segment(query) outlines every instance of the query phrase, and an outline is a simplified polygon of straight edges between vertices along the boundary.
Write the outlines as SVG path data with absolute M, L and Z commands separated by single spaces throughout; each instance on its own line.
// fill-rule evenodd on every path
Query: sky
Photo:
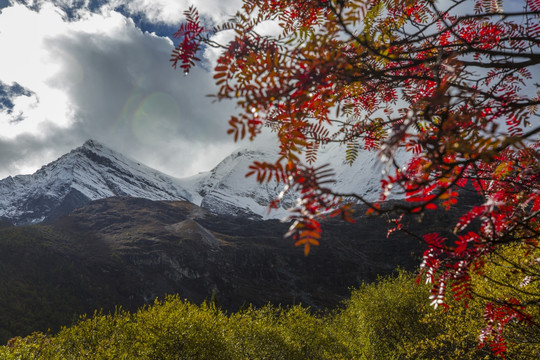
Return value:
M 193 3 L 203 16 L 214 21 L 225 20 L 242 4 L 240 0 L 0 0 L 0 178 L 33 172 L 90 139 L 96 140 L 132 158 L 173 176 L 182 177 L 209 170 L 234 150 L 248 144 L 236 143 L 226 133 L 229 116 L 234 110 L 234 103 L 213 103 L 206 95 L 216 91 L 209 66 L 197 67 L 187 76 L 171 67 L 169 60 L 173 45 L 171 37 L 183 19 L 183 11 Z
M 169 61 L 173 45 L 171 37 L 183 20 L 183 12 L 193 3 L 209 21 L 219 22 L 229 18 L 241 5 L 243 0 L 0 0 L 0 178 L 33 172 L 92 138 L 138 161 L 173 176 L 184 177 L 210 170 L 234 150 L 247 146 L 248 142 L 236 143 L 226 134 L 229 117 L 235 111 L 233 102 L 214 103 L 206 95 L 216 92 L 211 65 L 216 53 L 204 52 L 204 64 L 184 76 L 183 71 L 173 69 Z M 510 0 L 505 3 L 508 11 L 522 8 L 523 0 Z M 257 140 L 273 144 L 271 136 Z

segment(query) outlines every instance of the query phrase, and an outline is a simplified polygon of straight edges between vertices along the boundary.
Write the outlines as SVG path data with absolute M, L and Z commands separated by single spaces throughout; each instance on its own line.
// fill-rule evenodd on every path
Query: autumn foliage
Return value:
M 496 355 L 505 356 L 504 328 L 509 322 L 519 322 L 537 326 L 527 309 L 540 306 L 540 294 L 530 297 L 526 286 L 540 280 L 539 233 L 540 225 L 539 105 L 540 21 L 540 0 L 527 0 L 505 4 L 500 0 L 454 0 L 442 2 L 423 0 L 284 0 L 245 0 L 242 8 L 230 21 L 212 28 L 206 27 L 193 7 L 186 12 L 186 21 L 175 35 L 180 42 L 172 54 L 173 65 L 189 72 L 202 48 L 210 46 L 223 49 L 215 67 L 216 100 L 234 100 L 240 111 L 228 121 L 234 139 L 255 138 L 265 126 L 274 131 L 280 142 L 280 158 L 274 163 L 254 162 L 249 174 L 264 182 L 274 178 L 300 193 L 302 198 L 291 212 L 292 225 L 289 234 L 308 252 L 321 238 L 320 220 L 325 216 L 341 216 L 350 220 L 351 202 L 365 203 L 373 214 L 389 213 L 396 217 L 392 230 L 406 230 L 401 215 L 436 210 L 459 210 L 463 212 L 454 228 L 444 234 L 430 233 L 422 235 L 428 246 L 421 267 L 423 278 L 433 284 L 431 299 L 434 306 L 447 306 L 450 297 L 465 303 L 476 294 L 470 274 L 482 274 L 484 266 L 506 246 L 524 249 L 524 260 L 518 264 L 506 259 L 499 260 L 509 275 L 521 275 L 520 296 L 490 298 L 485 301 L 485 327 L 479 335 L 480 346 L 488 346 Z M 373 204 L 357 194 L 341 194 L 333 191 L 331 166 L 314 166 L 319 147 L 332 142 L 342 143 L 347 162 L 353 167 L 359 151 L 372 151 L 386 165 L 379 202 Z M 482 200 L 470 208 L 459 207 L 459 199 L 474 194 Z M 404 202 L 389 205 L 385 201 L 391 193 L 404 198 Z M 216 43 L 214 35 L 224 32 L 232 38 L 226 43 Z M 411 153 L 407 163 L 399 163 L 395 155 L 405 151 Z M 260 33 L 270 22 L 280 29 L 268 35 Z

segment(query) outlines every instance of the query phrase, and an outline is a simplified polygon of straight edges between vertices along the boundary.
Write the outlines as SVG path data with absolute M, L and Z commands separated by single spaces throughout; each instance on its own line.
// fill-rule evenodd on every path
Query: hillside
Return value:
M 386 239 L 385 219 L 379 218 L 367 219 L 359 216 L 356 224 L 327 223 L 324 241 L 308 257 L 288 239 L 282 239 L 288 225 L 275 220 L 259 221 L 216 215 L 188 202 L 153 201 L 139 198 L 119 197 L 94 201 L 49 224 L 20 227 L 0 228 L 0 265 L 1 277 L 0 341 L 4 342 L 13 335 L 24 335 L 35 330 L 55 329 L 73 321 L 74 314 L 91 313 L 96 309 L 112 310 L 118 305 L 131 311 L 166 294 L 175 294 L 196 303 L 212 298 L 225 310 L 236 310 L 248 304 L 303 304 L 315 309 L 335 306 L 349 295 L 350 287 L 376 279 L 377 275 L 392 273 L 397 266 L 411 269 L 416 266 L 423 247 L 414 240 L 396 236 Z

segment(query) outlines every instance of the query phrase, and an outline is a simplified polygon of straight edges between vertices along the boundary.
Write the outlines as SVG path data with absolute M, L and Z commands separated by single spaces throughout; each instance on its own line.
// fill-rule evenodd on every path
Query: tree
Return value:
M 240 112 L 229 119 L 230 132 L 236 140 L 246 137 L 254 139 L 265 126 L 275 131 L 280 143 L 280 158 L 275 162 L 254 162 L 249 173 L 262 183 L 273 178 L 300 192 L 301 199 L 290 215 L 294 221 L 288 234 L 307 252 L 321 239 L 320 218 L 339 215 L 350 221 L 351 201 L 368 205 L 370 214 L 393 213 L 396 217 L 392 230 L 405 230 L 403 214 L 455 208 L 464 211 L 455 227 L 445 234 L 429 233 L 422 236 L 428 247 L 420 269 L 423 277 L 432 283 L 432 306 L 446 306 L 448 287 L 454 299 L 465 302 L 475 295 L 471 273 L 482 273 L 484 265 L 509 245 L 524 250 L 524 259 L 521 263 L 505 262 L 509 272 L 521 274 L 521 292 L 526 294 L 528 284 L 540 281 L 539 252 L 540 209 L 539 122 L 540 85 L 536 81 L 540 59 L 540 0 L 525 0 L 504 5 L 502 0 L 451 0 L 438 2 L 431 0 L 244 0 L 243 7 L 230 21 L 212 28 L 206 28 L 194 7 L 185 12 L 187 20 L 174 35 L 180 40 L 171 57 L 173 66 L 182 68 L 187 75 L 204 45 L 223 49 L 215 67 L 216 100 L 235 100 Z M 374 151 L 386 165 L 379 203 L 370 203 L 357 194 L 343 194 L 333 191 L 331 165 L 315 167 L 318 148 L 332 142 L 343 143 L 347 161 L 353 166 L 359 151 Z M 540 295 L 514 296 L 486 298 L 485 327 L 478 338 L 500 357 L 505 355 L 504 328 L 511 322 L 535 324 L 527 309 L 540 306 Z M 460 208 L 457 201 L 469 191 L 478 194 L 483 201 L 469 209 Z M 261 23 L 278 23 L 280 32 L 273 35 L 259 35 Z M 233 39 L 223 44 L 215 41 L 215 33 L 232 32 Z M 385 201 L 390 193 L 401 195 L 406 201 L 389 206 Z M 410 152 L 410 161 L 398 164 L 396 154 L 401 151 Z

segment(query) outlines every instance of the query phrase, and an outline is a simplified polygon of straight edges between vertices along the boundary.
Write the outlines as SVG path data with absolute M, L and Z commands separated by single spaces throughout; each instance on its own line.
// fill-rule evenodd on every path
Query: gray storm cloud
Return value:
M 40 81 L 23 81 L 24 88 L 36 95 L 40 102 L 38 110 L 21 103 L 17 109 L 26 117 L 24 121 L 29 130 L 9 135 L 10 127 L 0 118 L 2 129 L 0 136 L 0 178 L 32 170 L 81 144 L 88 138 L 94 138 L 131 157 L 175 176 L 185 176 L 208 169 L 237 147 L 226 134 L 228 116 L 233 111 L 232 104 L 221 103 L 213 104 L 206 95 L 215 91 L 212 74 L 200 68 L 196 69 L 187 77 L 171 68 L 168 60 L 173 46 L 171 40 L 140 30 L 132 20 L 115 11 L 96 13 L 69 20 L 64 16 L 51 17 L 55 10 L 63 15 L 60 10 L 50 7 L 32 11 L 33 20 L 48 16 L 48 20 L 62 29 L 48 34 L 46 27 L 33 49 L 26 49 L 37 63 L 44 61 L 54 69 L 54 74 Z M 47 100 L 56 91 L 61 97 L 68 123 L 56 124 L 54 110 L 47 106 Z M 5 49 L 16 42 L 5 41 L 1 46 Z M 0 22 L 8 12 L 1 11 Z M 28 63 L 28 72 L 32 72 L 32 63 Z M 17 14 L 25 14 L 22 9 Z

